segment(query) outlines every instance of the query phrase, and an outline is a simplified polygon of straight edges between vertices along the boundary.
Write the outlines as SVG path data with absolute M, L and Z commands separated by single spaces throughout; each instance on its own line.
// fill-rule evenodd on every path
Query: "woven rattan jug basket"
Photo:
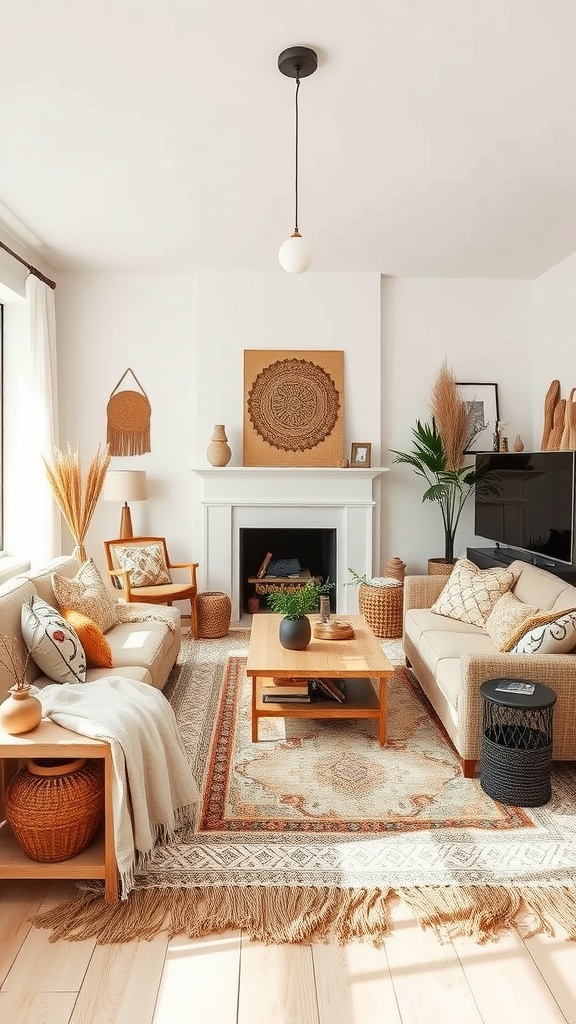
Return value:
M 104 811 L 104 765 L 101 759 L 87 760 L 81 758 L 73 761 L 45 760 L 28 761 L 12 780 L 6 793 L 6 817 L 18 842 L 31 859 L 42 862 L 58 862 L 74 857 L 86 847 L 96 832 Z
M 198 638 L 209 639 L 221 638 L 228 635 L 231 616 L 231 600 L 225 593 L 217 592 L 206 592 L 198 595 L 197 601 L 198 619 Z
M 397 638 L 402 636 L 403 626 L 403 595 L 404 589 L 401 583 L 395 580 L 390 580 L 390 586 L 373 586 L 364 583 L 360 583 L 358 598 L 360 612 L 365 618 L 376 636 L 383 638 Z

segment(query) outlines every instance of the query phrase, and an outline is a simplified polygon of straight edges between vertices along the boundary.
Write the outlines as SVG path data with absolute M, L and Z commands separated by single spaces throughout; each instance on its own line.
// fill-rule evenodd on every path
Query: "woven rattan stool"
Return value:
M 383 638 L 398 638 L 402 636 L 403 626 L 403 584 L 396 579 L 391 578 L 387 581 L 387 585 L 377 586 L 361 583 L 359 587 L 359 609 L 376 636 Z
M 215 592 L 207 592 L 198 594 L 197 600 L 198 620 L 198 637 L 205 639 L 212 639 L 226 636 L 229 631 L 231 612 L 231 600 L 225 593 Z
M 482 757 L 480 782 L 484 791 L 500 803 L 523 807 L 541 806 L 551 799 L 551 782 L 553 727 L 553 708 L 557 694 L 548 687 L 528 680 L 508 679 L 493 679 L 482 684 L 483 714 Z M 501 688 L 519 684 L 535 687 L 531 693 Z

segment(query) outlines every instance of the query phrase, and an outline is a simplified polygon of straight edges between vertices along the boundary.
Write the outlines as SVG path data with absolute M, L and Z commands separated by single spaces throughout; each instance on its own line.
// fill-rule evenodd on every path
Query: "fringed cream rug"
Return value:
M 231 928 L 243 928 L 251 937 L 273 943 L 310 941 L 332 935 L 342 941 L 361 936 L 380 943 L 389 929 L 389 906 L 395 897 L 405 900 L 422 924 L 442 934 L 471 934 L 480 942 L 516 925 L 526 932 L 551 928 L 556 919 L 576 938 L 576 765 L 555 765 L 552 801 L 546 807 L 526 810 L 495 804 L 476 781 L 463 779 L 456 756 L 408 671 L 399 665 L 389 685 L 387 746 L 379 746 L 375 721 L 272 719 L 260 722 L 260 742 L 250 742 L 250 685 L 243 673 L 249 633 L 234 632 L 222 640 L 184 641 L 181 664 L 174 670 L 165 691 L 176 712 L 202 796 L 195 828 L 182 832 L 177 843 L 157 848 L 148 871 L 124 904 L 106 905 L 100 891 L 81 891 L 75 899 L 37 919 L 59 939 L 95 937 L 102 943 L 153 937 L 162 928 L 196 937 Z M 401 661 L 401 644 L 385 644 L 390 660 Z

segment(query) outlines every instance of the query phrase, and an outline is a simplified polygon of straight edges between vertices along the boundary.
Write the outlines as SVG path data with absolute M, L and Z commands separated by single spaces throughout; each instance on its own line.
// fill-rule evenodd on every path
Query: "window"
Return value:
M 4 453 L 3 442 L 3 426 L 4 422 L 3 401 L 3 378 L 4 380 L 3 339 L 4 307 L 0 302 L 0 553 L 3 549 L 3 513 L 4 509 L 3 500 L 3 457 Z

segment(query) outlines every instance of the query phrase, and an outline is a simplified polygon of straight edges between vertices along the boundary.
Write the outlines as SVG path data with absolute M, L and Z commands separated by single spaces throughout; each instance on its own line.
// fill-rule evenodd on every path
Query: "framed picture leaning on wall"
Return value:
M 500 418 L 498 398 L 498 385 L 494 383 L 483 383 L 457 382 L 457 386 L 462 399 L 466 406 L 472 408 L 472 425 L 477 432 L 467 451 L 492 451 L 493 436 Z

